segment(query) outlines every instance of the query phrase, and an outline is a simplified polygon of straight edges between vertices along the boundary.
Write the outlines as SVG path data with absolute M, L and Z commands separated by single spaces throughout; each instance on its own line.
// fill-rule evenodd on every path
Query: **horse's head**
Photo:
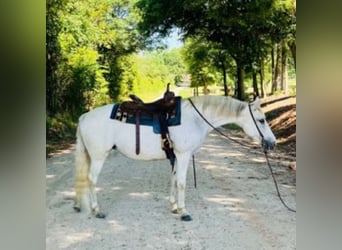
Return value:
M 265 150 L 272 149 L 276 146 L 276 139 L 267 122 L 264 114 L 261 109 L 260 103 L 260 99 L 257 97 L 253 102 L 249 103 L 245 109 L 241 112 L 241 116 L 240 125 L 243 129 L 246 134 L 251 137 L 255 140 L 261 143 L 261 144 Z

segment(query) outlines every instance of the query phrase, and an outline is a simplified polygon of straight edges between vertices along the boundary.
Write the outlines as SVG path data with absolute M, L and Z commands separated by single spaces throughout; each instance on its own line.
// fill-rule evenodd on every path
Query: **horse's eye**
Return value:
M 258 121 L 262 124 L 266 123 L 265 122 L 265 119 L 261 119 Z

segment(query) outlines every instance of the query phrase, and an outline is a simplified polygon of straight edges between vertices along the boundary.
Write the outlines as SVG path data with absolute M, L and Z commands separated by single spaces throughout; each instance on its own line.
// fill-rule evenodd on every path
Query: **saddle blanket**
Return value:
M 121 103 L 117 103 L 119 104 L 114 104 L 110 117 L 112 119 L 118 120 L 125 123 L 134 124 L 136 123 L 134 114 L 126 113 L 121 111 L 120 108 Z M 175 110 L 171 112 L 171 116 L 168 112 L 166 119 L 168 127 L 169 126 L 175 126 L 180 125 L 181 121 L 181 97 L 176 97 L 176 106 Z M 140 114 L 140 125 L 151 126 L 153 127 L 153 132 L 157 134 L 161 133 L 160 123 L 157 114 L 153 115 L 150 115 Z

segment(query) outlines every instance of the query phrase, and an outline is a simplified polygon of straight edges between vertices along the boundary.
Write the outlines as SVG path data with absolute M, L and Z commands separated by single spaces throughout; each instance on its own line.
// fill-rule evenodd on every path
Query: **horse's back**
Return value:
M 114 104 L 108 104 L 103 106 L 97 107 L 81 115 L 79 119 L 79 122 L 82 123 L 82 120 L 87 119 L 108 119 L 110 118 L 110 114 Z
M 96 108 L 82 115 L 79 120 L 79 128 L 82 138 L 85 143 L 89 153 L 100 157 L 102 155 L 110 151 L 115 144 L 116 149 L 125 155 L 130 158 L 143 160 L 160 159 L 165 158 L 165 154 L 161 148 L 160 135 L 153 133 L 152 127 L 148 126 L 141 126 L 140 130 L 141 132 L 140 136 L 141 150 L 139 156 L 135 152 L 135 142 L 136 140 L 135 125 L 126 123 L 110 118 L 111 113 L 114 105 L 113 104 L 107 105 Z

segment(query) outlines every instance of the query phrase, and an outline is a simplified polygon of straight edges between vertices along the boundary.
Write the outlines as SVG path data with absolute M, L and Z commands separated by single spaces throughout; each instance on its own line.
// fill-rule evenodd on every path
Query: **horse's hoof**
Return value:
M 73 207 L 76 212 L 80 212 L 81 211 L 80 207 L 75 206 Z
M 106 217 L 107 216 L 103 213 L 101 212 L 97 212 L 99 213 L 96 213 L 95 217 L 97 218 L 101 218 L 102 219 Z
M 192 217 L 189 215 L 182 215 L 181 218 L 182 221 L 192 221 Z
M 174 209 L 170 211 L 174 214 L 177 214 L 178 213 L 177 209 Z

